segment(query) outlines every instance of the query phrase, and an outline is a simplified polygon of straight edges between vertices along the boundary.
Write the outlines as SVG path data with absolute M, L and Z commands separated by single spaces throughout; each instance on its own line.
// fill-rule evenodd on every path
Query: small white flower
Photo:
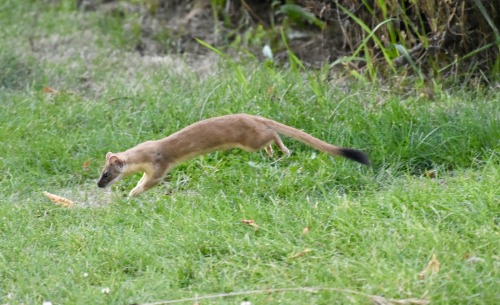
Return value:
M 241 302 L 241 304 L 239 305 L 252 305 L 250 301 L 245 301 Z
M 101 288 L 101 293 L 105 294 L 109 294 L 110 293 L 110 289 L 107 287 L 102 289 Z
M 262 52 L 264 56 L 265 57 L 270 60 L 273 61 L 273 54 L 271 48 L 267 44 L 263 47 Z M 242 304 L 245 305 L 250 305 L 248 304 Z
M 89 274 L 86 272 L 84 274 L 83 272 L 83 277 L 88 277 Z
M 45 301 L 41 304 L 46 305 L 52 305 L 52 302 L 48 301 Z

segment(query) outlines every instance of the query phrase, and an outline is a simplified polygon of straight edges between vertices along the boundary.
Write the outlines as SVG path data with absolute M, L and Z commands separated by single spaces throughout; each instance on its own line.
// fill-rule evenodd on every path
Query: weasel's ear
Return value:
M 106 155 L 106 160 L 109 160 L 112 155 L 113 157 L 113 153 L 112 152 L 108 152 Z
M 122 162 L 124 161 L 115 155 L 112 155 L 109 159 L 109 163 L 111 164 L 115 164 L 119 166 L 119 167 L 123 167 L 124 162 Z

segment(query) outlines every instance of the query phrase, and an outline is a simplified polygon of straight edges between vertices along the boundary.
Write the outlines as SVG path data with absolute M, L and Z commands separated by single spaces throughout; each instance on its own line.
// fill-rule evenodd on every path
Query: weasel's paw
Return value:
M 129 192 L 129 197 L 135 197 L 139 195 L 139 194 L 143 192 L 142 188 L 135 187 L 137 188 L 132 189 L 130 193 Z
M 267 145 L 269 146 L 265 146 L 265 150 L 268 156 L 271 157 L 273 156 L 274 152 L 274 151 L 271 145 Z

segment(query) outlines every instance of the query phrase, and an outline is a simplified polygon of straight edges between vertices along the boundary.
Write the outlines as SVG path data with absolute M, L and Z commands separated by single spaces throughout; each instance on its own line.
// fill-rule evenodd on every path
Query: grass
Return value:
M 458 86 L 440 90 L 432 101 L 413 95 L 402 96 L 364 83 L 339 86 L 325 81 L 312 84 L 313 78 L 294 71 L 248 62 L 237 68 L 220 62 L 204 75 L 178 58 L 161 61 L 128 52 L 102 27 L 104 16 L 98 12 L 80 13 L 66 6 L 31 4 L 9 1 L 1 12 L 0 71 L 0 143 L 0 218 L 0 304 L 40 304 L 45 300 L 57 304 L 136 304 L 216 294 L 274 288 L 325 287 L 344 289 L 396 299 L 428 299 L 434 304 L 496 304 L 499 300 L 499 190 L 500 93 L 494 87 L 472 92 Z M 284 139 L 293 156 L 276 162 L 261 152 L 251 154 L 237 150 L 210 154 L 182 164 L 171 173 L 169 181 L 133 200 L 124 197 L 141 177 L 127 178 L 107 192 L 95 187 L 106 151 L 122 151 L 144 140 L 161 138 L 199 119 L 240 111 L 263 115 L 307 131 L 331 143 L 364 149 L 370 156 L 374 167 L 368 168 L 319 153 L 295 141 Z M 202 304 L 238 304 L 247 299 L 254 304 L 368 304 L 371 300 L 360 295 L 324 290 L 280 292 L 203 300 Z M 78 205 L 70 210 L 53 205 L 41 194 L 44 190 L 73 199 Z M 434 253 L 441 264 L 438 272 L 418 278 Z M 256 230 L 239 222 L 242 218 L 254 220 L 261 228 Z M 39 15 L 35 29 L 27 22 L 36 10 Z M 58 93 L 44 93 L 46 86 L 55 89 Z M 293 257 L 305 249 L 312 250 L 301 257 Z M 91 163 L 86 171 L 81 166 L 89 159 Z M 36 48 L 30 49 L 30 36 Z M 240 81 L 242 71 L 247 83 Z

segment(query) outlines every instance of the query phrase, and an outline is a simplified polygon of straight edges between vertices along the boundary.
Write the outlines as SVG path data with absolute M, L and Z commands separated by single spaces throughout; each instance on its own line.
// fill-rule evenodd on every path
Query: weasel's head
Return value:
M 108 152 L 106 155 L 106 162 L 99 180 L 97 184 L 101 189 L 105 187 L 110 186 L 115 182 L 121 179 L 123 175 L 123 169 L 125 164 L 123 160 L 121 159 L 115 154 Z

